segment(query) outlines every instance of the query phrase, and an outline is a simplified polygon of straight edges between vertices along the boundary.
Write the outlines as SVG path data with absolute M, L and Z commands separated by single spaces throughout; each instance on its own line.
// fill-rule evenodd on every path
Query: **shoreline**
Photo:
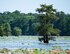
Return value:
M 43 49 L 27 49 L 29 48 L 23 49 L 12 49 L 2 48 L 4 49 L 0 49 L 0 54 L 50 54 L 59 53 L 63 54 L 70 53 L 70 50 L 66 49 L 68 50 L 63 50 L 57 49 L 53 50 L 55 49 L 50 50 L 46 49 L 47 50 Z

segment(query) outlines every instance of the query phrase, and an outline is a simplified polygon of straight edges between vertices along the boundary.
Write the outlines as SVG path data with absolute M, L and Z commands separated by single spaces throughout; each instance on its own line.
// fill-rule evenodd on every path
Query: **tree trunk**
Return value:
M 49 43 L 48 36 L 44 36 L 44 43 Z

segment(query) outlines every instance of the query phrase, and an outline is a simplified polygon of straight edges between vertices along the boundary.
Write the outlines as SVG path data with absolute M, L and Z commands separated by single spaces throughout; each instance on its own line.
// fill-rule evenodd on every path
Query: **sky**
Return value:
M 36 8 L 39 8 L 40 6 L 40 4 L 47 4 L 48 5 L 53 4 L 54 8 L 58 10 L 56 11 L 64 11 L 66 13 L 70 13 L 70 0 L 0 0 L 0 12 L 8 11 L 12 12 L 16 10 L 20 10 L 18 11 L 25 13 L 31 13 L 29 12 L 35 13 L 36 12 Z

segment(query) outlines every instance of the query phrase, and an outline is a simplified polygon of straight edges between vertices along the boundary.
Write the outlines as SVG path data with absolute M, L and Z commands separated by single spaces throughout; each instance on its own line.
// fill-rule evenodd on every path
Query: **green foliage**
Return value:
M 14 35 L 17 36 L 22 35 L 22 31 L 19 27 L 15 27 L 13 33 L 14 31 Z
M 56 28 L 60 29 L 61 30 L 60 35 L 63 36 L 70 36 L 70 14 L 65 14 L 65 13 L 61 11 L 62 12 L 57 12 L 56 14 L 59 18 L 54 24 Z
M 59 34 L 59 33 L 58 29 L 56 29 L 55 29 L 53 24 L 51 23 L 53 19 L 53 23 L 55 20 L 56 18 L 57 20 L 57 16 L 55 15 L 56 11 L 55 13 L 56 10 L 52 8 L 54 7 L 51 5 L 42 4 L 41 7 L 42 8 L 37 8 L 37 10 L 40 14 L 41 12 L 40 17 L 40 26 L 38 27 L 38 31 L 40 35 L 46 36 L 47 35 L 48 36 L 54 34 L 55 35 Z M 55 31 L 57 30 L 57 32 Z
M 0 26 L 0 36 L 3 36 L 4 34 L 3 26 Z
M 0 26 L 0 36 L 5 36 L 3 35 L 7 36 L 11 35 L 11 28 L 9 23 L 6 23 Z
M 50 5 L 42 4 L 40 9 L 39 7 L 36 11 L 37 11 L 41 14 L 35 13 L 29 13 L 27 14 L 19 12 L 21 11 L 16 10 L 13 12 L 5 11 L 7 12 L 0 13 L 0 36 L 5 36 L 14 35 L 18 35 L 17 33 L 19 33 L 19 35 L 36 35 L 40 34 L 41 35 L 50 35 L 48 36 L 53 35 L 61 35 L 65 36 L 63 35 L 70 36 L 70 14 L 65 14 L 65 13 L 61 11 L 62 12 L 56 12 L 56 9 L 53 8 L 53 5 Z M 18 27 L 16 30 L 15 27 Z M 17 32 L 18 31 L 20 32 Z

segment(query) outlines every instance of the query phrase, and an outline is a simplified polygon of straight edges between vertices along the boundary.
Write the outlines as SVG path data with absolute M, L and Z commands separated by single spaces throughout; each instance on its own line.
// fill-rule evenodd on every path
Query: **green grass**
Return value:
M 9 52 L 11 52 L 13 54 L 26 54 L 24 53 L 28 54 L 32 54 L 30 53 L 37 54 L 50 54 L 50 50 L 44 49 L 15 49 L 11 50 L 5 49 L 0 49 L 0 53 Z M 63 50 L 59 53 L 62 54 L 66 54 L 66 52 L 67 51 Z

